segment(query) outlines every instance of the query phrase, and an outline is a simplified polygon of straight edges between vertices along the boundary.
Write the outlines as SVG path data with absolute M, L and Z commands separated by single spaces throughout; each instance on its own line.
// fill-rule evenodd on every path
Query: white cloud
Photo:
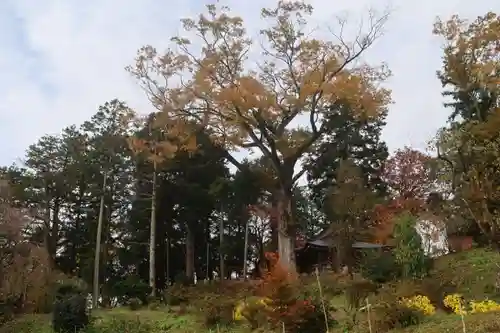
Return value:
M 98 105 L 116 97 L 127 101 L 132 106 L 142 110 L 149 108 L 145 97 L 132 78 L 125 72 L 124 67 L 132 63 L 136 50 L 144 44 L 151 44 L 160 49 L 167 47 L 169 37 L 179 29 L 179 18 L 198 13 L 203 5 L 202 1 L 192 3 L 176 1 L 144 0 L 5 0 L 0 3 L 0 129 L 1 136 L 0 164 L 7 164 L 22 156 L 27 146 L 46 133 L 57 133 L 63 126 L 81 122 L 94 113 Z M 442 109 L 441 87 L 434 74 L 440 65 L 440 44 L 431 34 L 432 22 L 437 15 L 449 16 L 455 13 L 468 17 L 479 15 L 499 5 L 493 0 L 477 0 L 473 2 L 457 0 L 437 1 L 433 0 L 409 1 L 393 1 L 394 12 L 386 28 L 387 32 L 368 54 L 368 60 L 388 62 L 395 75 L 390 82 L 396 104 L 392 107 L 385 137 L 392 149 L 408 144 L 423 147 L 424 143 L 445 120 L 448 113 Z M 340 12 L 349 10 L 354 17 L 373 4 L 380 9 L 387 4 L 376 0 L 338 1 L 315 0 L 316 16 L 327 22 Z M 247 19 L 250 27 L 258 28 L 259 8 L 268 1 L 242 1 L 230 0 L 229 5 Z

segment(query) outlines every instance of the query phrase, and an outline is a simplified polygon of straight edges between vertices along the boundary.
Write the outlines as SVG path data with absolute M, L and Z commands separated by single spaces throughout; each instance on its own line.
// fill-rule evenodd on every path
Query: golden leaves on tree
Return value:
M 127 68 L 139 81 L 158 110 L 165 115 L 165 119 L 198 124 L 197 130 L 202 128 L 208 131 L 214 141 L 229 150 L 254 147 L 273 160 L 275 169 L 283 151 L 296 155 L 293 164 L 324 132 L 321 115 L 334 103 L 348 103 L 353 112 L 374 116 L 384 111 L 391 101 L 390 92 L 381 85 L 391 73 L 385 66 L 371 66 L 357 62 L 361 55 L 379 37 L 387 15 L 379 17 L 371 16 L 367 31 L 352 41 L 348 41 L 341 35 L 332 34 L 331 40 L 316 39 L 307 28 L 307 22 L 313 11 L 311 6 L 301 1 L 289 2 L 279 1 L 276 7 L 262 10 L 263 24 L 269 26 L 259 32 L 263 39 L 257 52 L 256 46 L 246 32 L 243 19 L 232 14 L 229 8 L 209 5 L 206 12 L 200 15 L 198 19 L 183 19 L 182 23 L 186 35 L 195 37 L 191 39 L 185 36 L 173 37 L 174 47 L 159 55 L 152 46 L 146 46 L 139 51 L 135 66 Z M 308 123 L 309 139 L 305 139 L 305 129 L 292 128 L 293 120 L 304 115 Z M 248 55 L 250 51 L 261 54 L 256 66 L 250 64 Z M 289 147 L 282 147 L 286 141 Z
M 435 23 L 433 32 L 445 39 L 444 61 L 445 65 L 443 69 L 439 74 L 448 83 L 460 86 L 464 89 L 468 88 L 468 85 L 478 85 L 489 90 L 497 90 L 500 83 L 500 16 L 492 12 L 490 12 L 485 15 L 477 18 L 474 22 L 470 22 L 460 19 L 456 14 L 449 20 L 445 22 L 439 19 Z
M 500 217 L 497 207 L 500 202 L 500 184 L 497 180 L 500 176 L 500 28 L 500 15 L 490 12 L 470 22 L 461 19 L 456 15 L 446 22 L 439 20 L 435 23 L 434 32 L 445 40 L 443 68 L 438 74 L 444 86 L 452 87 L 445 94 L 453 96 L 456 103 L 450 103 L 456 110 L 454 115 L 461 115 L 461 119 L 454 118 L 453 126 L 441 135 L 438 145 L 440 157 L 450 168 L 453 175 L 453 186 L 460 199 L 483 232 L 492 240 L 499 239 Z
M 145 138 L 139 136 L 135 136 L 128 139 L 129 146 L 136 155 L 144 156 L 145 159 L 156 165 L 174 157 L 178 151 L 185 151 L 189 153 L 196 151 L 198 146 L 195 134 L 191 129 L 190 124 L 183 123 L 180 119 L 167 122 L 157 115 L 152 119 L 145 120 L 149 127 L 149 135 Z M 161 121 L 161 128 L 158 121 Z

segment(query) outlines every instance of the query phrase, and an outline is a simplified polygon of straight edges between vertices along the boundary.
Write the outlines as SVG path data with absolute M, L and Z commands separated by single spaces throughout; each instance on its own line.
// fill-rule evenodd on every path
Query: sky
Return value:
M 132 63 L 138 48 L 149 43 L 161 51 L 169 46 L 170 37 L 180 32 L 179 19 L 198 15 L 210 0 L 86 0 L 0 0 L 0 166 L 21 161 L 28 146 L 45 134 L 57 134 L 65 126 L 82 123 L 95 113 L 99 105 L 118 97 L 143 114 L 151 110 L 144 94 L 131 76 L 123 68 Z M 376 64 L 385 61 L 394 73 L 387 86 L 392 89 L 394 102 L 391 106 L 383 136 L 392 150 L 408 145 L 421 149 L 426 148 L 426 143 L 445 122 L 449 113 L 442 105 L 441 86 L 435 74 L 441 65 L 441 41 L 432 34 L 432 24 L 437 16 L 447 18 L 454 14 L 471 19 L 490 11 L 500 11 L 499 0 L 421 0 L 417 1 L 399 0 L 310 0 L 315 9 L 313 21 L 322 27 L 330 26 L 335 31 L 337 15 L 348 15 L 348 21 L 354 24 L 371 8 L 381 11 L 391 7 L 391 15 L 385 27 L 385 33 L 366 54 L 364 60 Z M 227 0 L 222 2 L 244 18 L 250 31 L 259 30 L 259 10 L 264 6 L 270 6 L 275 0 L 257 0 L 247 1 Z

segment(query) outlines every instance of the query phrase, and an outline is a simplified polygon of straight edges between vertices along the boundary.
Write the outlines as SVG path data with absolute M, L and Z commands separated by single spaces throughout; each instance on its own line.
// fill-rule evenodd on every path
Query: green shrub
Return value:
M 417 221 L 416 217 L 408 213 L 400 215 L 397 219 L 397 222 L 394 228 L 394 237 L 396 244 L 396 248 L 394 249 L 395 261 L 397 265 L 401 268 L 401 276 L 404 278 L 421 278 L 427 276 L 431 267 L 430 266 L 431 259 L 427 258 L 422 247 L 422 240 L 415 228 Z
M 214 328 L 220 326 L 226 326 L 230 325 L 234 322 L 233 315 L 234 305 L 232 301 L 228 300 L 214 299 L 207 304 L 206 308 L 202 309 L 204 316 L 204 325 L 208 328 Z
M 431 277 L 436 281 L 446 281 L 448 285 L 453 285 L 459 292 L 468 298 L 490 298 L 495 297 L 495 293 L 492 287 L 495 283 L 499 269 L 497 265 L 500 261 L 500 251 L 479 248 L 458 253 L 446 255 L 435 259 L 431 273 Z
M 149 302 L 148 305 L 148 309 L 154 311 L 155 311 L 161 308 L 162 305 L 160 301 L 156 300 Z
M 361 273 L 363 277 L 377 283 L 386 283 L 394 280 L 400 277 L 401 271 L 401 267 L 397 264 L 395 256 L 392 252 L 385 252 L 381 253 L 367 252 L 364 256 L 361 263 Z
M 386 332 L 392 329 L 399 328 L 404 328 L 420 324 L 424 320 L 424 315 L 420 310 L 412 309 L 396 302 L 392 302 L 375 306 L 372 311 L 373 315 L 372 326 L 374 332 Z
M 269 306 L 272 300 L 266 298 L 258 297 L 253 296 L 246 299 L 238 302 L 235 307 L 234 312 L 234 318 L 236 321 L 240 321 L 244 320 L 248 322 L 252 330 L 262 327 L 266 326 L 268 320 L 267 319 L 269 310 Z
M 153 326 L 150 322 L 146 321 L 142 321 L 138 318 L 111 318 L 111 320 L 107 320 L 102 322 L 96 327 L 90 329 L 88 333 L 133 333 L 149 333 L 154 332 Z
M 140 299 L 142 304 L 146 304 L 148 296 L 151 294 L 151 287 L 145 281 L 141 280 L 139 276 L 133 275 L 129 276 L 123 280 L 118 282 L 111 287 L 113 296 L 117 298 L 119 303 L 124 304 L 128 304 L 129 300 L 133 298 Z
M 443 298 L 447 295 L 455 293 L 457 290 L 455 285 L 449 281 L 445 280 L 430 278 L 425 278 L 419 281 L 420 290 L 420 294 L 428 297 L 433 305 L 438 308 L 447 311 L 447 309 L 443 303 Z
M 367 297 L 371 294 L 377 292 L 377 286 L 372 282 L 368 280 L 354 280 L 346 287 L 345 292 L 346 301 L 347 305 L 351 310 L 356 311 L 365 305 L 364 303 Z
M 386 284 L 379 290 L 381 294 L 389 294 L 399 298 L 410 298 L 417 295 L 426 296 L 436 308 L 449 312 L 449 310 L 443 305 L 443 300 L 446 295 L 456 292 L 455 286 L 447 281 L 443 281 L 429 277 L 422 279 L 409 279 L 397 281 L 389 284 Z
M 180 286 L 172 286 L 163 291 L 163 299 L 165 304 L 169 306 L 178 306 L 182 304 L 188 303 L 188 298 L 187 296 L 189 292 L 186 287 Z
M 372 282 L 368 280 L 353 280 L 348 284 L 347 284 L 344 290 L 345 306 L 342 308 L 344 312 L 346 317 L 345 324 L 348 329 L 355 327 L 358 323 L 358 317 L 362 308 L 366 305 L 366 299 L 373 293 L 377 291 L 377 285 Z
M 2 297 L 0 300 L 0 325 L 1 325 L 13 319 L 16 314 L 20 312 L 20 310 L 22 307 L 22 303 L 20 297 L 15 297 L 9 296 L 11 297 Z
M 59 297 L 54 304 L 53 317 L 52 324 L 55 331 L 59 333 L 75 333 L 87 327 L 89 323 L 89 315 L 87 309 L 87 302 L 86 297 L 80 294 L 66 294 L 62 297 Z
M 139 309 L 140 309 L 143 304 L 141 300 L 138 298 L 130 298 L 128 301 L 128 305 L 130 309 L 130 310 L 135 311 Z
M 437 315 L 431 320 L 426 320 L 417 326 L 413 326 L 403 330 L 397 331 L 399 333 L 455 333 L 463 332 L 462 324 L 460 316 L 447 315 L 441 316 Z M 496 313 L 484 313 L 480 314 L 469 315 L 465 318 L 466 332 L 469 333 L 500 333 L 500 316 Z M 358 332 L 368 332 L 367 328 L 364 330 Z M 378 333 L 377 331 L 373 330 L 373 333 Z M 381 331 L 385 333 L 386 331 Z
M 333 298 L 340 295 L 344 293 L 345 289 L 350 283 L 351 279 L 349 277 L 338 274 L 330 273 L 322 274 L 319 277 L 319 278 L 323 295 L 326 298 Z M 300 288 L 305 295 L 313 297 L 319 295 L 319 288 L 318 281 L 316 276 L 310 276 L 312 277 L 301 278 L 302 287 Z
M 374 332 L 386 332 L 395 328 L 403 328 L 420 324 L 423 320 L 425 316 L 423 312 L 417 309 L 410 308 L 401 301 L 405 298 L 410 298 L 416 295 L 422 295 L 420 281 L 407 280 L 383 286 L 376 294 L 370 297 L 372 324 Z
M 34 332 L 41 333 L 54 333 L 50 325 L 50 315 L 30 314 L 25 314 L 27 315 L 20 316 L 0 326 L 0 333 L 30 333 Z
M 174 281 L 175 284 L 181 286 L 190 286 L 194 284 L 194 282 L 192 278 L 187 277 L 187 276 L 184 272 L 180 272 L 175 276 Z
M 325 314 L 323 310 L 323 304 L 318 297 L 305 300 L 299 300 L 300 307 L 304 310 L 299 312 L 298 321 L 295 327 L 294 332 L 301 333 L 306 333 L 313 332 L 322 333 L 327 332 L 326 324 L 328 324 L 329 328 L 333 327 L 337 325 L 337 321 L 333 318 L 332 318 L 330 314 L 334 309 L 330 306 L 328 302 L 325 302 L 325 309 L 327 316 L 328 323 L 325 322 Z

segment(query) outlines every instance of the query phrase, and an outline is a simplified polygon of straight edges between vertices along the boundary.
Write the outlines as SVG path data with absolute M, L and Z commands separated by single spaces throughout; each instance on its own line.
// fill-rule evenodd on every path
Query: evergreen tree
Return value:
M 350 160 L 360 168 L 365 185 L 371 189 L 379 195 L 384 195 L 387 187 L 381 178 L 381 168 L 388 155 L 388 149 L 386 143 L 381 140 L 381 132 L 385 124 L 386 113 L 381 114 L 376 118 L 367 118 L 360 116 L 356 116 L 346 107 L 332 108 L 328 114 L 325 124 L 328 128 L 326 136 L 313 147 L 306 164 L 308 182 L 312 192 L 312 197 L 321 210 L 331 188 L 337 185 L 336 174 L 343 160 Z

